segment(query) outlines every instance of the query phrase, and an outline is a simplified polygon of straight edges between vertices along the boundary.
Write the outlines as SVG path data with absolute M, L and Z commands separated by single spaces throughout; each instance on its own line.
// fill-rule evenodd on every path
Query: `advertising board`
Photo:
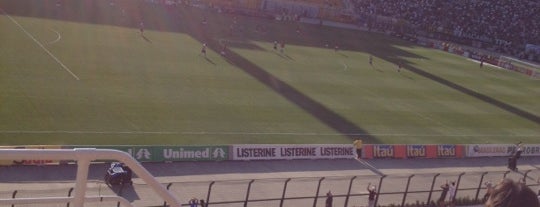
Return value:
M 268 160 L 291 159 L 328 159 L 345 158 L 352 159 L 355 155 L 352 145 L 346 144 L 347 145 L 335 144 L 331 144 L 327 145 L 232 145 L 232 160 Z

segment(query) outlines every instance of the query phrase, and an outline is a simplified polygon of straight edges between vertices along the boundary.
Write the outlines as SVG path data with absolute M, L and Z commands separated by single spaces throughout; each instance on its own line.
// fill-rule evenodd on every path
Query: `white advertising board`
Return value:
M 332 144 L 328 145 L 232 145 L 232 160 L 277 160 L 300 159 L 353 159 L 355 156 L 355 151 L 352 145 L 348 144 Z
M 471 144 L 467 146 L 467 157 L 476 157 L 497 156 L 511 156 L 516 149 L 516 145 L 512 144 Z M 524 144 L 523 151 L 521 155 L 524 156 L 540 156 L 540 144 Z

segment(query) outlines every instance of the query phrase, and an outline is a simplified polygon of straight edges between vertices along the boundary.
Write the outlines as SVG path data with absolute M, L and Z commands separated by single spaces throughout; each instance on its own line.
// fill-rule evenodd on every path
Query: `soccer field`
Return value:
M 184 7 L 174 8 L 133 1 L 120 1 L 112 6 L 106 1 L 66 1 L 60 7 L 49 1 L 0 1 L 0 145 L 44 144 L 109 145 L 117 144 L 176 145 L 255 143 L 351 143 L 353 138 L 362 137 L 368 143 L 509 143 L 513 142 L 540 143 L 540 82 L 520 74 L 488 66 L 483 67 L 463 57 L 427 48 L 380 34 L 231 15 Z M 273 49 L 273 41 L 285 42 L 284 53 Z M 145 25 L 144 35 L 140 35 L 138 25 L 142 18 Z M 206 57 L 200 53 L 203 43 L 208 45 Z M 223 44 L 227 46 L 225 55 L 220 54 Z M 367 60 L 373 55 L 373 66 Z M 398 72 L 400 62 L 404 67 Z

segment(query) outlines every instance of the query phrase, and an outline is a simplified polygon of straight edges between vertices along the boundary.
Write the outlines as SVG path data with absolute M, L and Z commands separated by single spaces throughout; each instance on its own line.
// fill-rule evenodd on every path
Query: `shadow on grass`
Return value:
M 141 36 L 146 42 L 151 43 L 153 42 L 145 36 L 143 35 L 141 35 Z
M 540 118 L 536 115 L 523 110 L 493 98 L 486 95 L 467 88 L 458 84 L 435 75 L 418 68 L 410 66 L 404 68 L 407 70 L 413 72 L 419 75 L 439 83 L 443 85 L 458 91 L 462 93 L 478 99 L 486 103 L 488 103 L 499 108 L 508 112 L 529 120 L 538 124 L 540 124 Z
M 206 61 L 214 65 L 216 65 L 216 63 L 214 62 L 206 56 L 204 57 Z
M 356 139 L 360 134 L 366 143 L 381 143 L 377 138 L 364 129 L 298 90 L 286 82 L 271 74 L 251 61 L 227 48 L 223 48 L 222 39 L 240 39 L 244 41 L 232 41 L 226 46 L 257 50 L 265 50 L 251 41 L 272 42 L 277 41 L 295 45 L 323 48 L 328 48 L 323 42 L 341 45 L 340 50 L 361 51 L 395 64 L 402 64 L 405 71 L 409 71 L 516 115 L 536 123 L 540 123 L 540 118 L 536 115 L 523 110 L 418 68 L 412 66 L 405 58 L 425 58 L 398 48 L 395 45 L 408 47 L 417 46 L 412 43 L 403 41 L 389 41 L 388 37 L 357 31 L 344 32 L 340 29 L 323 27 L 316 25 L 308 25 L 302 26 L 302 35 L 291 35 L 297 23 L 279 22 L 263 19 L 257 19 L 250 17 L 240 17 L 239 21 L 244 23 L 242 32 L 230 32 L 232 15 L 216 13 L 188 7 L 176 7 L 146 3 L 142 1 L 118 0 L 115 7 L 108 6 L 105 1 L 62 1 L 62 7 L 55 7 L 53 2 L 36 0 L 22 1 L 0 0 L 0 6 L 11 15 L 30 16 L 100 24 L 114 25 L 135 28 L 140 20 L 144 19 L 146 29 L 162 31 L 187 33 L 200 42 L 207 43 L 208 48 L 217 51 L 225 51 L 227 61 L 241 69 L 252 77 L 282 96 L 336 131 L 351 139 Z M 262 35 L 249 29 L 250 25 L 261 25 L 269 29 L 266 34 Z M 203 19 L 208 19 L 208 24 L 203 26 L 199 22 Z M 378 72 L 383 72 L 380 68 L 374 67 Z M 337 51 L 343 57 L 349 56 Z M 407 78 L 412 79 L 409 75 L 402 74 Z M 26 8 L 43 8 L 30 10 Z M 287 55 L 283 57 L 294 60 Z M 214 65 L 211 60 L 205 59 Z

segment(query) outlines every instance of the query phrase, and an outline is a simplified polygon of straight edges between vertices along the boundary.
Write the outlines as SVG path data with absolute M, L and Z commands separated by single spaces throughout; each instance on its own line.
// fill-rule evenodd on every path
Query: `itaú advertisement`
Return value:
M 467 146 L 467 157 L 476 157 L 497 156 L 510 156 L 517 150 L 517 146 L 514 144 L 471 144 Z M 540 144 L 523 144 L 523 147 L 521 156 L 540 156 Z
M 354 150 L 351 144 L 328 144 L 324 145 L 232 145 L 232 160 L 265 160 L 310 159 L 352 159 L 354 158 Z

